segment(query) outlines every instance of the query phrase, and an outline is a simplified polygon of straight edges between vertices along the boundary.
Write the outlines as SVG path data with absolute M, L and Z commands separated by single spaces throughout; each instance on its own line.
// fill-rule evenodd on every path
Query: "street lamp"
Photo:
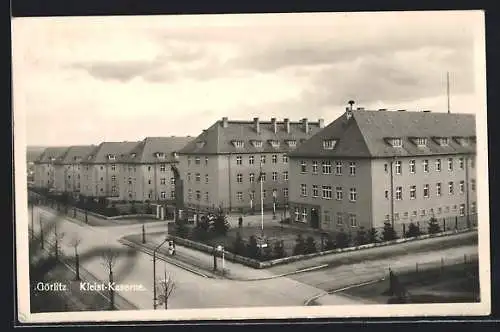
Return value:
M 157 304 L 156 277 L 156 253 L 160 248 L 160 247 L 168 241 L 168 238 L 165 238 L 153 251 L 153 293 L 154 291 L 153 298 L 153 306 L 155 310 L 157 308 Z
M 224 276 L 225 265 L 224 248 L 224 246 L 220 245 L 217 248 L 217 250 L 222 252 L 222 273 Z

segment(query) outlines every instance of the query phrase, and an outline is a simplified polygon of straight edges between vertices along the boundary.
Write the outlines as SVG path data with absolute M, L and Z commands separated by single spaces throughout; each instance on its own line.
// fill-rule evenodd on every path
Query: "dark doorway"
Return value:
M 313 208 L 311 210 L 311 227 L 317 229 L 319 228 L 319 218 L 317 209 Z

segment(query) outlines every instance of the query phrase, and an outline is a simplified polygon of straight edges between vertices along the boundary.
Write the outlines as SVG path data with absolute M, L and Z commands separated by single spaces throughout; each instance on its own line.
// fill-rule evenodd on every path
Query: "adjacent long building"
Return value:
M 261 205 L 259 174 L 263 173 L 263 199 L 265 208 L 270 208 L 274 202 L 282 207 L 288 200 L 288 154 L 299 146 L 306 140 L 321 130 L 324 123 L 322 119 L 316 122 L 310 122 L 307 118 L 295 123 L 287 119 L 278 122 L 276 118 L 266 121 L 255 118 L 251 121 L 231 121 L 224 117 L 205 130 L 197 137 L 179 151 L 179 167 L 183 181 L 184 193 L 184 204 L 187 208 L 206 210 L 217 208 L 221 208 L 225 210 L 258 210 Z
M 381 228 L 387 222 L 393 223 L 396 230 L 400 232 L 399 224 L 428 222 L 431 217 L 453 220 L 463 223 L 468 216 L 476 214 L 476 173 L 475 169 L 476 147 L 475 115 L 422 112 L 394 111 L 381 110 L 373 111 L 346 109 L 344 114 L 289 154 L 290 162 L 289 184 L 292 219 L 326 231 L 352 231 L 362 226 L 366 228 Z
M 34 185 L 36 188 L 54 191 L 56 190 L 56 168 L 55 164 L 57 160 L 63 156 L 66 151 L 67 151 L 68 147 L 47 147 L 42 153 L 34 163 Z

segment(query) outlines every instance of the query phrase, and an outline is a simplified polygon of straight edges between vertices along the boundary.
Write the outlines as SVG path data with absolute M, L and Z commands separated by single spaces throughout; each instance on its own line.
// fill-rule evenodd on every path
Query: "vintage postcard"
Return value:
M 485 39 L 483 11 L 438 11 L 434 12 L 403 12 L 14 18 L 12 23 L 15 174 L 17 310 L 20 322 L 91 322 L 373 317 L 478 316 L 490 314 L 490 274 Z

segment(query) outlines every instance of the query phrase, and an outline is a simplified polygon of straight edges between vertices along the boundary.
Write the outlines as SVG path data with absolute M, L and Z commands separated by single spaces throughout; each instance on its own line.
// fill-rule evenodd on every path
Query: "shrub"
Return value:
M 342 228 L 336 235 L 336 244 L 337 248 L 345 248 L 349 246 L 349 236 Z
M 368 243 L 378 243 L 379 241 L 379 236 L 378 232 L 376 228 L 370 228 L 367 235 L 368 241 Z
M 436 234 L 440 232 L 442 232 L 441 231 L 440 227 L 436 218 L 432 217 L 429 222 L 428 231 L 429 234 Z
M 272 255 L 273 249 L 270 244 L 270 243 L 266 242 L 267 246 L 263 248 L 262 249 L 262 256 L 259 258 L 262 260 L 268 260 L 272 259 Z
M 137 209 L 135 205 L 133 204 L 132 204 L 129 210 L 129 214 L 134 215 L 132 214 L 137 214 Z
M 307 237 L 304 250 L 304 254 L 309 254 L 318 252 L 317 251 L 317 249 L 315 241 L 313 237 L 312 236 L 308 236 L 310 237 Z
M 390 222 L 385 222 L 384 225 L 382 236 L 384 241 L 390 241 L 394 240 L 398 238 L 396 233 Z
M 421 233 L 419 227 L 420 226 L 418 226 L 412 222 L 409 225 L 408 230 L 405 235 L 405 236 L 410 238 L 419 236 Z
M 305 249 L 305 243 L 303 238 L 301 234 L 298 234 L 296 239 L 296 243 L 294 248 L 293 251 L 293 255 L 301 255 L 304 253 Z
M 284 248 L 284 244 L 283 240 L 277 240 L 279 241 L 275 241 L 273 248 L 273 253 L 275 258 L 282 258 L 286 256 L 286 254 Z
M 255 236 L 253 235 L 251 236 L 250 237 L 247 246 L 247 253 L 248 257 L 256 259 L 259 258 L 260 254 L 260 252 L 259 248 L 257 244 L 257 240 Z
M 246 250 L 245 244 L 239 232 L 237 232 L 235 240 L 233 244 L 233 252 L 238 255 L 245 256 L 245 252 Z
M 153 209 L 151 205 L 149 204 L 148 203 L 145 207 L 144 212 L 146 214 L 151 214 L 153 213 Z
M 212 231 L 218 235 L 223 235 L 225 236 L 230 227 L 230 225 L 227 219 L 227 216 L 223 214 L 219 214 L 214 216 L 209 217 L 209 222 L 211 226 Z
M 189 229 L 185 222 L 181 221 L 177 221 L 176 224 L 176 235 L 182 238 L 187 238 L 189 234 Z
M 325 250 L 331 250 L 336 249 L 336 245 L 334 239 L 333 241 L 333 237 L 329 234 L 327 234 L 326 237 Z
M 365 231 L 364 227 L 361 226 L 358 230 L 356 234 L 355 241 L 356 245 L 358 246 L 367 244 L 369 240 L 369 234 Z

